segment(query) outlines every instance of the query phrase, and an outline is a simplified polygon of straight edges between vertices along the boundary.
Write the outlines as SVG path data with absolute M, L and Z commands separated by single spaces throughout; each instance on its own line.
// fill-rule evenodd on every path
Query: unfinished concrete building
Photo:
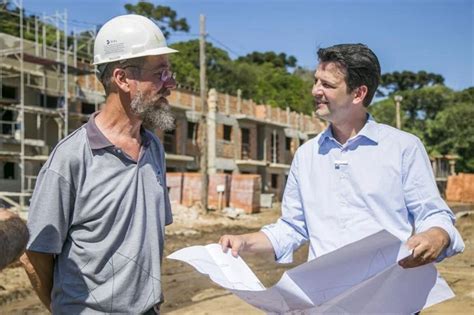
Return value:
M 34 26 L 24 25 L 22 12 L 20 9 L 19 20 L 20 38 L 0 32 L 0 200 L 3 206 L 12 206 L 27 208 L 29 198 L 34 188 L 36 177 L 41 167 L 46 160 L 51 150 L 64 136 L 84 123 L 90 113 L 96 111 L 104 99 L 102 92 L 98 91 L 98 85 L 93 75 L 92 69 L 88 62 L 77 58 L 76 49 L 69 49 L 66 38 L 57 30 L 56 41 L 52 47 L 45 44 L 45 23 L 40 31 L 36 17 Z M 35 34 L 35 41 L 25 40 L 23 36 L 26 31 Z M 61 21 L 66 25 L 65 17 L 57 15 L 54 22 L 57 26 Z M 39 42 L 39 32 L 43 32 L 43 41 Z
M 321 121 L 314 117 L 293 112 L 288 109 L 284 110 L 266 105 L 259 105 L 250 100 L 244 100 L 239 97 L 225 94 L 220 94 L 211 89 L 208 100 L 207 126 L 208 134 L 208 173 L 249 174 L 259 174 L 262 179 L 262 191 L 272 193 L 280 200 L 293 156 L 298 146 L 321 131 L 324 127 Z M 199 97 L 187 91 L 176 89 L 169 98 L 170 103 L 176 114 L 176 123 L 177 127 L 174 131 L 163 133 L 158 130 L 158 135 L 162 138 L 167 156 L 167 165 L 168 171 L 182 172 L 199 171 L 199 152 L 197 144 L 198 132 L 202 130 L 199 125 L 199 119 L 201 110 Z
M 28 30 L 35 33 L 35 41 L 24 40 L 22 32 L 20 38 L 0 32 L 0 201 L 3 205 L 26 209 L 34 187 L 37 174 L 53 148 L 66 135 L 86 122 L 90 114 L 100 109 L 100 105 L 104 100 L 103 91 L 94 74 L 94 70 L 89 61 L 77 57 L 75 43 L 70 46 L 57 30 L 57 40 L 52 47 L 40 41 L 38 34 L 41 30 L 37 26 Z M 320 121 L 314 117 L 265 105 L 259 105 L 250 100 L 244 100 L 239 95 L 235 96 L 211 92 L 208 101 L 207 125 L 200 127 L 199 122 L 202 112 L 200 96 L 191 91 L 178 88 L 172 92 L 169 101 L 176 118 L 176 129 L 168 132 L 155 131 L 165 146 L 168 172 L 199 172 L 199 155 L 198 134 L 206 130 L 208 134 L 208 173 L 249 174 L 260 174 L 262 181 L 262 191 L 272 193 L 280 199 L 292 158 L 297 147 L 324 127 Z

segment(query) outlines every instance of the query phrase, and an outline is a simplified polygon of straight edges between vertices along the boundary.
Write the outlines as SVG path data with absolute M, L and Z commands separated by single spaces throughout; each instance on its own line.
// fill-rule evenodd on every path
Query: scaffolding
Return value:
M 48 122 L 53 119 L 57 129 L 55 143 L 69 134 L 71 120 L 82 124 L 88 115 L 70 109 L 70 101 L 93 99 L 95 112 L 102 99 L 102 93 L 97 92 L 97 81 L 94 77 L 92 86 L 88 80 L 93 70 L 88 62 L 78 62 L 77 53 L 77 33 L 74 29 L 72 45 L 68 45 L 68 20 L 67 11 L 50 16 L 43 15 L 41 19 L 34 15 L 34 41 L 25 39 L 25 31 L 30 32 L 30 17 L 25 24 L 23 0 L 0 0 L 0 10 L 18 17 L 19 37 L 0 32 L 0 162 L 9 163 L 18 163 L 20 172 L 19 188 L 16 182 L 0 185 L 0 206 L 6 206 L 24 214 L 28 209 L 27 198 L 31 197 L 36 178 L 37 171 L 46 160 L 51 149 L 48 145 Z M 46 25 L 52 25 L 56 31 L 56 39 L 51 47 L 46 44 Z M 25 88 L 39 92 L 39 104 L 32 104 L 32 97 L 26 98 Z M 15 95 L 4 96 L 4 82 L 15 86 Z M 78 77 L 85 75 L 88 91 L 81 88 L 77 81 Z M 34 117 L 36 117 L 36 129 L 26 134 L 27 126 L 34 126 Z M 7 7 L 11 3 L 16 6 L 18 13 L 9 11 Z M 91 41 L 96 33 L 91 32 Z M 40 44 L 40 23 L 42 35 Z M 3 119 L 6 113 L 9 119 Z

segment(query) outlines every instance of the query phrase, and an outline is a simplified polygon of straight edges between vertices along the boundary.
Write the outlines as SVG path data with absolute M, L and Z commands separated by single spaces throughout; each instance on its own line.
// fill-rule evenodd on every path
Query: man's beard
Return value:
M 175 128 L 175 123 L 174 125 L 175 118 L 173 114 L 170 109 L 170 107 L 167 103 L 160 101 L 161 96 L 159 95 L 146 99 L 141 91 L 138 91 L 137 95 L 132 99 L 130 105 L 132 113 L 138 115 L 142 121 L 142 125 L 146 128 L 152 130 L 157 128 L 164 131 L 168 131 Z

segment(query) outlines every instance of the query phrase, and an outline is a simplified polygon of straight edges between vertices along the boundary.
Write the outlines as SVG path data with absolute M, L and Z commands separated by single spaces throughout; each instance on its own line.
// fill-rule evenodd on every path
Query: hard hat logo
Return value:
M 95 40 L 94 51 L 94 65 L 96 65 L 133 58 L 155 55 L 163 55 L 178 52 L 168 47 L 165 39 L 161 31 L 157 25 L 146 17 L 131 14 L 116 17 L 108 21 L 99 31 Z M 118 39 L 110 39 L 112 38 L 120 38 Z

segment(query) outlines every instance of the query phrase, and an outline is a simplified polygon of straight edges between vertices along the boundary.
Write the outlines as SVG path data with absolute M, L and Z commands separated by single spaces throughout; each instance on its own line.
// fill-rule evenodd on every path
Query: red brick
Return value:
M 474 174 L 462 174 L 464 183 L 462 199 L 463 202 L 469 202 L 473 203 L 474 201 Z
M 214 174 L 209 176 L 208 204 L 208 208 L 213 209 L 218 209 L 219 207 L 218 203 L 219 199 L 219 195 L 217 192 L 217 185 L 224 185 L 225 189 L 222 199 L 221 204 L 221 209 L 228 206 L 229 204 L 230 195 L 231 175 L 222 173 Z
M 168 191 L 169 192 L 170 202 L 173 204 L 181 204 L 182 196 L 183 173 L 177 172 L 167 172 L 166 175 L 166 179 Z
M 200 173 L 183 173 L 183 182 L 182 203 L 183 205 L 189 207 L 195 204 L 200 203 L 201 198 L 202 180 Z
M 230 201 L 230 206 L 234 208 L 239 208 L 243 209 L 247 213 L 256 213 L 260 211 L 261 178 L 260 175 L 241 174 L 237 174 L 232 176 L 231 186 Z
M 446 198 L 448 201 L 467 202 L 474 202 L 474 174 L 461 173 L 461 174 L 454 176 L 449 176 L 448 179 L 446 191 Z

